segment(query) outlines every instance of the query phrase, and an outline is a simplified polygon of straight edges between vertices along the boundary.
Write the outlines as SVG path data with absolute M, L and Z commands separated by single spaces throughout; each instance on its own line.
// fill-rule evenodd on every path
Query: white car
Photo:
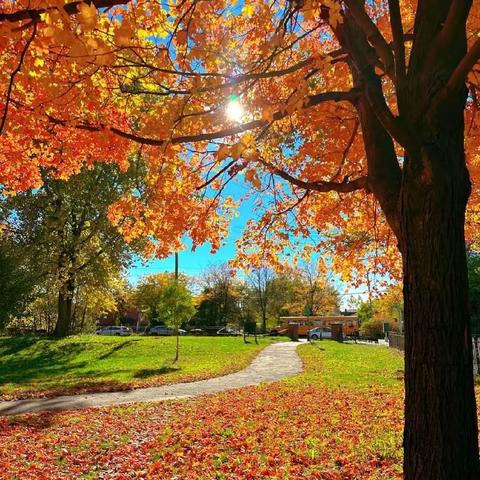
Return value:
M 308 339 L 312 340 L 325 339 L 331 339 L 332 337 L 332 332 L 330 328 L 326 327 L 318 327 L 308 331 Z
M 107 326 L 109 327 L 104 327 L 97 330 L 96 329 L 96 334 L 99 335 L 123 336 L 130 336 L 132 332 L 131 331 L 128 327 L 124 326 Z

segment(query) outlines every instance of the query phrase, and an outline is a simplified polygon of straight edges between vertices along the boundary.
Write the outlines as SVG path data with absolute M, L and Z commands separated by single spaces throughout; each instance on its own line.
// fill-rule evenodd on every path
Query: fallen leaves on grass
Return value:
M 286 383 L 247 388 L 183 402 L 129 406 L 52 415 L 42 414 L 3 419 L 0 441 L 0 461 L 4 468 L 0 475 L 2 479 L 142 479 L 320 479 L 324 480 L 383 479 L 401 478 L 401 460 L 402 400 L 386 393 L 373 390 L 369 393 L 337 389 L 321 389 L 313 385 L 300 386 Z

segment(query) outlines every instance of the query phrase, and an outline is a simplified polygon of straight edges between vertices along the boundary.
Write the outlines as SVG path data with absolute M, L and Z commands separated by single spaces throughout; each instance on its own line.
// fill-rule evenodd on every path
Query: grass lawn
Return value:
M 180 342 L 180 359 L 176 364 L 171 363 L 175 353 L 175 337 L 114 337 L 91 335 L 80 335 L 61 340 L 41 339 L 30 337 L 0 337 L 0 396 L 4 399 L 73 392 L 113 390 L 194 380 L 216 376 L 238 370 L 247 365 L 259 351 L 273 340 L 259 338 L 259 346 L 254 343 L 244 344 L 242 337 L 181 337 Z
M 269 480 L 317 479 L 322 480 L 389 480 L 401 478 L 401 448 L 403 392 L 400 372 L 403 362 L 401 355 L 384 347 L 337 344 L 329 340 L 300 346 L 299 351 L 305 366 L 305 373 L 274 384 L 245 388 L 185 401 L 134 405 L 56 414 L 43 413 L 0 419 L 0 463 L 5 466 L 0 479 L 108 479 Z
M 385 347 L 337 344 L 329 340 L 300 346 L 299 351 L 305 366 L 305 373 L 274 384 L 245 388 L 183 401 L 132 405 L 56 414 L 42 413 L 0 419 L 0 480 L 32 480 L 42 478 L 53 480 L 95 479 L 192 480 L 401 480 L 402 473 L 403 390 L 401 376 L 403 360 L 401 355 Z

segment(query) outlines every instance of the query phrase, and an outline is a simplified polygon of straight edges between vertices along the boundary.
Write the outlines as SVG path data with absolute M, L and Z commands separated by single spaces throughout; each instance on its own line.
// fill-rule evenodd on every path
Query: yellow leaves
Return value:
M 241 155 L 243 149 L 243 145 L 240 143 L 234 144 L 231 148 L 230 156 L 235 160 L 237 160 Z
M 252 17 L 256 10 L 256 9 L 255 5 L 245 5 L 242 10 L 242 16 L 247 17 L 247 18 Z
M 77 17 L 84 31 L 90 31 L 94 29 L 96 25 L 98 20 L 96 7 L 93 3 L 89 5 L 83 2 L 77 5 L 78 12 Z
M 331 26 L 335 29 L 339 24 L 343 22 L 343 18 L 341 12 L 341 3 L 337 0 L 305 0 L 305 1 L 301 10 L 303 14 L 305 21 L 314 21 L 320 16 L 321 10 L 321 5 L 327 8 L 329 13 L 328 16 L 328 21 Z

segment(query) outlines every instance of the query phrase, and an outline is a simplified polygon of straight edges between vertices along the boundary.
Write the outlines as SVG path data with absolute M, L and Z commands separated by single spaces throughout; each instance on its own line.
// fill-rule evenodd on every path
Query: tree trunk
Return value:
M 72 316 L 73 296 L 74 290 L 73 283 L 69 281 L 64 288 L 59 290 L 58 294 L 58 298 L 57 321 L 54 332 L 54 336 L 57 338 L 65 338 L 70 332 Z
M 177 328 L 176 331 L 176 353 L 174 361 L 175 364 L 178 361 L 179 357 L 179 328 Z
M 401 195 L 401 222 L 399 242 L 403 257 L 405 312 L 405 389 L 404 475 L 407 480 L 471 480 L 480 479 L 477 424 L 473 378 L 472 349 L 468 303 L 468 283 L 464 231 L 464 219 L 466 204 L 470 191 L 470 184 L 465 163 L 463 140 L 463 119 L 452 117 L 444 125 L 450 125 L 428 145 L 424 145 L 418 158 L 406 159 Z

